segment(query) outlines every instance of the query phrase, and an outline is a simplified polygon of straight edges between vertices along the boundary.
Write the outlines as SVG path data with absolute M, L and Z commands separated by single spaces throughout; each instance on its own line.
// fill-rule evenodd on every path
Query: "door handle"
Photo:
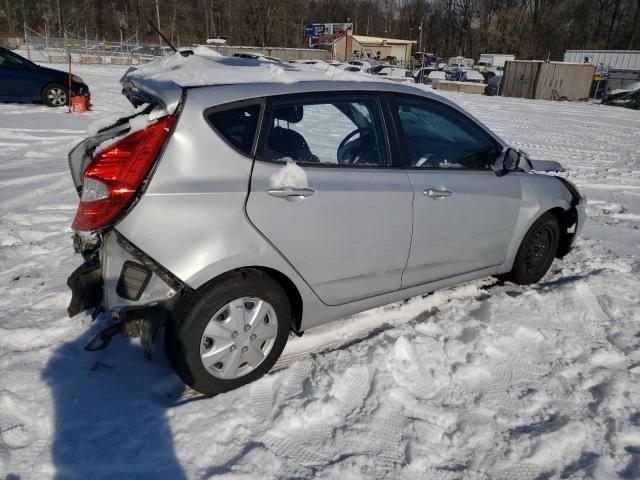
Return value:
M 293 202 L 300 201 L 316 193 L 315 189 L 306 187 L 302 188 L 285 187 L 278 189 L 271 189 L 266 192 L 270 195 L 279 198 L 283 198 L 289 201 Z
M 449 197 L 453 195 L 453 192 L 449 190 L 445 189 L 441 190 L 430 188 L 426 188 L 423 193 L 427 196 L 433 198 L 440 198 Z

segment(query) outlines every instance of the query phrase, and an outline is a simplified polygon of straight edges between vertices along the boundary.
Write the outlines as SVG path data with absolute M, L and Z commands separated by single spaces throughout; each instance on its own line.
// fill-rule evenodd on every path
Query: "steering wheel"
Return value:
M 339 164 L 353 164 L 358 162 L 359 156 L 350 158 L 350 152 L 347 144 L 353 141 L 353 137 L 360 134 L 360 140 L 364 137 L 366 132 L 371 132 L 371 128 L 367 127 L 362 128 L 358 128 L 349 133 L 345 138 L 341 141 L 337 150 L 337 158 Z

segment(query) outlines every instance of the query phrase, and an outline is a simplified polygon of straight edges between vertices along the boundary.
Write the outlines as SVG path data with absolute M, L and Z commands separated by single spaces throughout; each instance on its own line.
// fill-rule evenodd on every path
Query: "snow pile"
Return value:
M 142 105 L 135 110 L 136 115 L 128 120 L 129 128 L 123 134 L 113 137 L 102 142 L 95 148 L 94 155 L 99 153 L 107 149 L 122 139 L 138 131 L 146 129 L 150 125 L 156 122 L 159 119 L 169 114 L 163 106 L 157 106 L 148 114 L 142 115 L 138 113 L 144 110 L 148 105 Z M 107 123 L 99 129 L 108 127 L 124 116 L 131 116 L 131 113 L 118 115 L 109 117 L 112 123 Z M 95 124 L 90 125 L 88 130 L 93 130 L 92 125 L 99 124 L 100 120 L 93 123 Z
M 199 56 L 213 58 L 223 58 L 224 56 L 218 52 L 214 50 L 203 45 L 198 45 L 193 51 L 194 54 Z
M 615 89 L 610 92 L 611 95 L 613 95 L 621 93 L 633 92 L 640 89 L 640 82 L 634 82 L 620 89 Z
M 97 135 L 99 131 L 110 126 L 114 124 L 121 118 L 142 112 L 149 105 L 143 104 L 134 109 L 133 111 L 129 108 L 122 113 L 114 114 L 103 116 L 89 124 L 87 128 L 87 136 L 90 137 Z
M 197 47 L 192 56 L 184 57 L 178 53 L 138 67 L 126 76 L 130 79 L 144 79 L 156 82 L 171 82 L 186 87 L 219 84 L 254 83 L 266 82 L 287 83 L 327 79 L 354 81 L 375 81 L 374 77 L 367 77 L 338 69 L 324 62 L 320 62 L 311 65 L 283 63 L 276 63 L 266 60 L 211 55 L 212 51 L 206 47 Z
M 308 187 L 308 181 L 307 176 L 303 168 L 298 165 L 293 160 L 285 158 L 286 163 L 283 167 L 270 176 L 270 185 L 272 189 L 289 188 L 304 188 Z

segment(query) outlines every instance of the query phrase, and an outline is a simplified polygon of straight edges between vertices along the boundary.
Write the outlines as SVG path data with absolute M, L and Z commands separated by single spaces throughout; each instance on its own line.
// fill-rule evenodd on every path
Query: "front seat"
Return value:
M 319 158 L 312 153 L 306 141 L 302 135 L 294 130 L 277 125 L 271 128 L 267 141 L 267 145 L 269 152 L 269 157 L 274 160 L 289 158 L 297 162 L 306 162 L 319 163 Z M 303 106 L 287 106 L 276 108 L 274 112 L 274 119 L 287 122 L 287 124 L 300 122 L 303 117 Z

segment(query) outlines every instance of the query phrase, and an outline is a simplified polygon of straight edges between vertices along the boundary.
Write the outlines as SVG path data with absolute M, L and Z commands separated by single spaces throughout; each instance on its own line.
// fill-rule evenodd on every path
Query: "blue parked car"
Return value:
M 66 105 L 69 101 L 68 73 L 62 71 L 40 66 L 21 56 L 7 49 L 0 47 L 0 102 L 43 102 L 46 106 L 54 107 Z M 89 88 L 79 76 L 72 75 L 71 95 L 84 95 L 89 96 Z

